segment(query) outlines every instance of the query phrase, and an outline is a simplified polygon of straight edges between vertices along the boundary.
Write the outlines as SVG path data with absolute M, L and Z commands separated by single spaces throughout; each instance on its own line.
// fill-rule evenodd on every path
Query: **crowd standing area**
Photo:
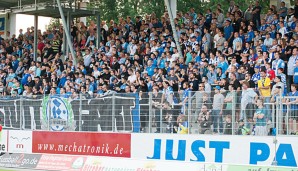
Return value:
M 187 13 L 178 12 L 174 22 L 183 56 L 179 56 L 168 13 L 158 19 L 154 13 L 144 16 L 120 18 L 116 21 L 102 21 L 100 28 L 102 33 L 98 49 L 95 45 L 99 40 L 96 36 L 97 27 L 92 20 L 87 26 L 82 22 L 71 25 L 71 36 L 76 55 L 75 61 L 71 54 L 65 56 L 61 53 L 63 44 L 63 26 L 55 27 L 42 33 L 38 31 L 38 58 L 34 61 L 33 46 L 33 27 L 14 35 L 7 32 L 6 39 L 0 38 L 0 93 L 2 98 L 11 99 L 21 96 L 28 98 L 36 98 L 40 95 L 59 95 L 64 98 L 77 99 L 81 97 L 85 99 L 101 97 L 114 92 L 119 93 L 138 93 L 140 97 L 140 103 L 148 104 L 148 92 L 153 92 L 154 107 L 158 106 L 170 111 L 174 104 L 180 104 L 188 108 L 188 94 L 201 93 L 199 111 L 195 116 L 195 123 L 202 128 L 200 132 L 222 133 L 231 134 L 226 128 L 231 124 L 231 114 L 233 109 L 237 111 L 238 134 L 268 135 L 268 123 L 272 120 L 271 113 L 272 107 L 266 104 L 276 102 L 277 96 L 290 97 L 282 100 L 289 112 L 290 133 L 296 134 L 298 126 L 292 124 L 298 118 L 298 54 L 297 50 L 298 38 L 298 4 L 293 8 L 286 8 L 282 1 L 278 10 L 274 5 L 265 12 L 257 1 L 247 9 L 242 10 L 232 2 L 227 10 L 222 9 L 219 3 L 215 9 L 209 9 L 203 13 L 198 9 L 191 8 Z M 164 120 L 173 119 L 174 132 L 187 133 L 187 128 L 191 126 L 186 119 L 187 114 L 179 111 L 166 116 Z M 231 101 L 235 96 L 239 104 L 232 108 Z M 147 116 L 145 107 L 141 107 L 141 113 Z M 141 117 L 142 121 L 148 121 L 148 117 Z

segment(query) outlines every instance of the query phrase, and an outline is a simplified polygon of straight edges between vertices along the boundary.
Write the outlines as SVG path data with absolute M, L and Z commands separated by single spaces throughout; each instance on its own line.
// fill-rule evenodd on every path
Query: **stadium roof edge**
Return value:
M 57 18 L 61 18 L 60 15 L 58 6 L 56 0 L 0 0 L 0 10 L 8 11 L 15 14 L 21 14 L 34 15 L 48 17 Z M 99 11 L 98 11 L 94 9 L 93 10 L 79 9 L 73 4 L 77 4 L 77 0 L 60 0 L 62 8 L 63 8 L 63 12 L 65 15 L 69 12 L 71 16 L 75 18 L 80 17 L 92 16 L 99 15 Z M 72 4 L 72 6 L 70 9 L 70 4 Z
M 42 6 L 44 7 L 39 7 L 37 8 L 33 7 L 21 9 L 17 9 L 13 10 L 13 13 L 19 14 L 34 15 L 42 16 L 47 17 L 57 18 L 61 18 L 58 7 L 52 6 Z M 98 15 L 99 13 L 98 11 L 88 10 L 79 9 L 63 8 L 64 15 L 66 16 L 67 13 L 70 12 L 71 16 L 75 18 L 79 17 L 83 17 L 90 16 Z

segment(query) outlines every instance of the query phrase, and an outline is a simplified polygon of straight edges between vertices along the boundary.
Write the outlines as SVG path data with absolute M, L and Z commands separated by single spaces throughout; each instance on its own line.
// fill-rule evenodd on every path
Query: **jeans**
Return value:
M 218 131 L 218 125 L 219 127 L 219 132 L 222 133 L 223 133 L 223 118 L 221 114 L 220 116 L 220 110 L 212 110 L 213 126 L 214 130 L 213 130 L 216 134 Z
M 160 123 L 161 117 L 160 109 L 155 109 L 155 115 L 156 129 L 157 132 L 160 132 L 161 122 Z

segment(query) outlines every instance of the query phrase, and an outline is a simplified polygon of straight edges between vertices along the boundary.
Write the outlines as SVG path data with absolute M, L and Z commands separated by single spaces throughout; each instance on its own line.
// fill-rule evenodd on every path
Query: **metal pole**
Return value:
M 71 18 L 69 10 L 67 13 L 67 17 L 66 15 L 67 19 L 66 17 L 67 21 L 66 19 L 67 23 L 67 29 L 64 30 L 70 33 L 70 22 Z M 72 44 L 70 44 L 67 42 L 65 42 L 66 51 L 66 55 L 67 57 L 69 53 L 69 49 L 68 46 L 72 46 Z
M 63 44 L 62 51 L 65 56 L 68 56 L 67 52 L 66 54 L 66 49 L 69 49 L 67 47 L 67 43 L 65 29 L 63 32 Z
M 236 109 L 235 111 L 236 107 L 236 102 L 235 104 L 236 100 L 235 97 L 236 99 L 236 94 L 237 94 L 234 90 L 232 93 L 232 98 L 233 96 L 232 101 L 232 135 L 235 135 L 235 129 L 234 131 L 235 127 L 236 118 L 235 120 L 236 114 Z
M 277 117 L 281 114 L 279 114 L 280 112 L 280 101 L 279 103 L 280 97 L 276 97 L 277 101 L 276 99 L 277 102 L 276 107 L 276 112 L 277 110 L 276 114 L 277 113 L 275 117 L 276 117 L 276 135 L 278 135 L 279 131 L 279 117 Z
M 188 130 L 189 128 L 188 133 L 189 135 L 191 132 L 191 119 L 190 121 L 191 117 L 191 91 L 189 91 L 188 94 L 188 106 L 187 104 L 188 110 L 188 116 L 187 114 L 188 118 Z
M 149 129 L 149 133 L 153 132 L 152 131 L 152 116 L 153 112 L 152 105 L 152 92 L 149 92 L 149 123 L 148 127 Z
M 36 61 L 38 56 L 37 54 L 38 46 L 37 48 L 38 44 L 37 46 L 38 37 L 38 33 L 37 35 L 38 29 L 38 15 L 34 15 L 34 61 Z
M 76 65 L 77 61 L 76 63 L 76 58 L 74 49 L 72 45 L 71 38 L 69 31 L 68 29 L 67 31 L 65 31 L 66 35 L 67 42 L 71 53 L 72 55 L 74 65 Z M 56 0 L 57 2 L 57 3 L 59 10 L 63 25 L 63 26 L 65 29 L 68 28 L 67 25 L 66 20 L 65 22 L 65 17 L 63 11 L 63 9 L 62 9 L 60 0 Z
M 169 0 L 164 0 L 166 6 L 168 11 L 169 16 L 172 29 L 174 38 L 178 52 L 179 52 L 179 56 L 182 57 L 183 57 L 181 47 L 180 45 L 178 36 L 176 31 L 173 15 L 172 10 L 170 6 Z
M 273 120 L 276 120 L 272 118 L 275 118 L 273 117 L 277 115 L 276 110 L 274 103 L 273 102 L 271 108 L 272 108 L 271 112 L 272 110 L 271 115 L 271 123 L 273 127 L 274 123 Z M 269 105 L 271 105 L 270 102 Z M 272 127 L 272 129 L 273 129 L 273 128 Z
M 278 113 L 279 115 L 278 114 L 279 122 L 279 128 L 281 129 L 280 132 L 281 132 L 283 128 L 282 124 L 283 126 L 283 118 L 282 120 L 283 115 L 283 111 L 282 96 L 282 92 L 280 92 L 279 100 L 280 108 L 280 112 Z
M 51 100 L 51 96 L 49 96 L 48 106 L 49 104 L 48 109 L 49 107 L 48 121 L 48 131 L 50 131 L 51 130 L 50 125 L 51 116 L 52 112 L 51 105 L 52 101 Z M 45 97 L 45 94 L 44 95 Z
M 97 23 L 97 38 L 96 45 L 98 49 L 100 48 L 101 36 L 101 24 L 100 15 L 98 14 L 96 15 L 97 21 L 96 25 Z
M 24 113 L 23 108 L 23 103 L 22 99 L 23 101 L 22 96 L 20 96 L 20 113 L 19 111 L 20 115 L 20 119 L 19 117 L 20 121 L 20 130 L 22 130 L 22 124 L 23 126 L 22 121 L 23 121 L 22 117 Z
M 161 107 L 160 112 L 160 116 L 159 120 L 160 124 L 160 133 L 163 133 L 162 120 L 163 114 L 163 110 Z
M 289 135 L 289 110 L 290 106 L 287 106 L 286 119 L 286 125 L 287 129 L 286 127 L 287 131 L 287 135 Z
M 79 101 L 80 99 L 79 106 L 79 132 L 83 131 L 82 130 L 82 95 L 80 92 L 80 94 Z
M 112 132 L 115 132 L 115 93 L 113 93 L 112 98 Z

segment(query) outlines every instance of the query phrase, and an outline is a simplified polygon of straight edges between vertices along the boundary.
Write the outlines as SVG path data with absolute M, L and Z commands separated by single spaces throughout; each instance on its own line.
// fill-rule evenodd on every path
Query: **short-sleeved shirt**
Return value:
M 270 86 L 271 82 L 269 78 L 268 77 L 264 78 L 266 79 L 262 78 L 258 81 L 258 88 L 260 88 Z M 268 89 L 264 89 L 260 90 L 262 89 L 259 90 L 261 95 L 264 97 L 269 97 L 270 95 L 270 88 Z
M 293 98 L 289 98 L 290 102 L 295 101 L 298 97 L 298 91 L 294 92 L 289 92 L 291 93 L 287 94 Z M 294 110 L 298 110 L 298 104 L 291 104 L 291 109 Z
M 224 28 L 224 37 L 227 41 L 229 39 L 232 33 L 233 31 L 234 33 L 234 30 L 232 26 L 233 25 L 229 25 L 229 26 Z
M 261 119 L 257 118 L 256 122 L 256 126 L 266 126 L 266 115 L 267 111 L 266 113 L 266 108 L 259 108 L 257 109 L 256 109 L 255 113 L 258 114 L 262 114 L 265 116 Z

